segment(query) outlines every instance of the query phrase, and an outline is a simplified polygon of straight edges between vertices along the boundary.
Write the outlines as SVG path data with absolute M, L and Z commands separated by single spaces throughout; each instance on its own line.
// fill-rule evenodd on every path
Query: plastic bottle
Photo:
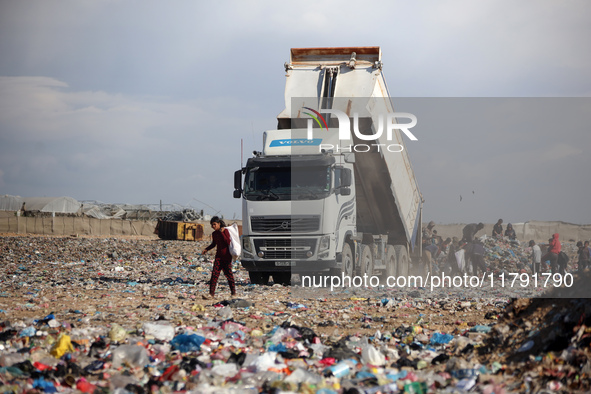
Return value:
M 414 382 L 404 385 L 404 393 L 413 394 L 427 394 L 428 390 L 427 386 L 425 382 Z
M 353 369 L 354 371 L 356 364 L 357 366 L 357 361 L 353 359 L 348 359 L 340 362 L 329 367 L 324 370 L 324 376 L 333 376 L 339 378 L 346 377 Z

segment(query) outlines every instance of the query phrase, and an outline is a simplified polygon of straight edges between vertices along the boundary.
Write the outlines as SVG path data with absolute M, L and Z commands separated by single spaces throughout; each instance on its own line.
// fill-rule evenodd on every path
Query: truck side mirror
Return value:
M 342 188 L 346 188 L 351 186 L 352 180 L 351 171 L 352 170 L 343 168 L 341 172 L 341 178 L 340 183 Z
M 344 196 L 349 196 L 351 194 L 351 190 L 350 187 L 342 187 L 340 190 L 340 194 Z
M 234 189 L 233 196 L 235 198 L 240 198 L 242 193 L 241 185 L 242 181 L 242 170 L 239 170 L 234 173 Z

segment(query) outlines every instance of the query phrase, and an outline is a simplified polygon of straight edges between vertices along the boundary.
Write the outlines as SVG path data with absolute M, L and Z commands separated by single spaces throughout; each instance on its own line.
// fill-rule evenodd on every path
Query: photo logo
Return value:
M 322 130 L 322 125 L 319 119 L 317 118 L 320 118 L 324 124 L 324 126 L 328 132 L 328 128 L 327 123 L 323 116 L 317 111 L 311 108 L 307 107 L 302 107 L 314 113 L 316 116 L 312 114 L 305 112 L 303 113 L 313 118 L 317 123 Z M 312 127 L 311 120 L 309 120 L 308 125 L 308 129 L 309 131 Z M 308 139 L 312 139 L 309 132 L 308 137 Z
M 394 112 L 385 116 L 381 115 L 378 116 L 377 129 L 376 133 L 362 134 L 359 129 L 359 113 L 353 113 L 353 131 L 358 139 L 364 141 L 372 141 L 377 140 L 381 137 L 385 129 L 387 141 L 393 141 L 393 130 L 399 130 L 405 134 L 410 140 L 415 141 L 419 140 L 409 129 L 417 125 L 417 117 L 411 113 Z M 338 118 L 339 140 L 351 140 L 352 138 L 350 118 L 345 112 L 333 109 L 321 109 L 317 111 L 307 107 L 302 108 L 313 112 L 316 116 L 306 112 L 303 113 L 313 118 L 322 129 L 322 124 L 318 118 L 322 120 L 327 131 L 328 127 L 326 121 L 320 112 L 334 115 Z M 319 149 L 334 150 L 336 147 L 336 152 L 347 150 L 350 152 L 367 152 L 371 150 L 371 146 L 376 146 L 379 153 L 381 147 L 385 147 L 389 152 L 400 152 L 404 150 L 403 146 L 399 144 L 370 144 L 357 144 L 346 147 L 335 146 L 331 144 L 321 144 Z M 307 126 L 307 140 L 313 140 L 313 128 L 312 119 L 309 119 Z M 401 118 L 410 119 L 410 123 L 396 123 L 396 120 Z

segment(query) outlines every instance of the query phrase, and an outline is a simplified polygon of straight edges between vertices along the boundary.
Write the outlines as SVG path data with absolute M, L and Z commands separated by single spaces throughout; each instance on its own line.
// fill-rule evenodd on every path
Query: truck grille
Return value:
M 294 216 L 276 217 L 269 217 L 255 216 L 251 217 L 251 227 L 253 232 L 281 232 L 285 233 L 310 232 L 319 230 L 320 226 L 320 216 L 300 216 L 292 215 Z
M 315 252 L 316 243 L 316 239 L 297 239 L 285 238 L 283 239 L 255 239 L 254 242 L 256 252 L 262 251 L 264 254 L 264 259 L 304 259 L 308 258 L 307 253 L 308 251 Z

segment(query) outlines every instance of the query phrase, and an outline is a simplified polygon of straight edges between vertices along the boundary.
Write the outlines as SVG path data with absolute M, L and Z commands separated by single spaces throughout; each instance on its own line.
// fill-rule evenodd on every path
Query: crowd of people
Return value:
M 487 272 L 487 265 L 484 257 L 486 252 L 483 242 L 475 236 L 484 228 L 484 223 L 472 223 L 465 226 L 462 230 L 462 239 L 457 237 L 442 239 L 435 229 L 435 224 L 432 220 L 422 230 L 422 244 L 424 259 L 433 262 L 438 261 L 441 269 L 452 273 L 459 274 L 470 271 L 476 275 Z M 533 240 L 529 241 L 528 246 L 531 251 L 530 256 L 532 273 L 539 273 L 546 272 L 548 264 L 551 273 L 566 273 L 569 257 L 562 250 L 562 245 L 559 239 L 559 234 L 555 233 L 549 240 L 544 255 L 540 245 Z M 506 228 L 503 232 L 503 219 L 499 219 L 493 227 L 492 238 L 498 240 L 505 240 L 517 246 L 520 244 L 512 224 L 508 223 Z M 577 266 L 580 272 L 587 268 L 591 268 L 591 248 L 588 241 L 578 241 Z

